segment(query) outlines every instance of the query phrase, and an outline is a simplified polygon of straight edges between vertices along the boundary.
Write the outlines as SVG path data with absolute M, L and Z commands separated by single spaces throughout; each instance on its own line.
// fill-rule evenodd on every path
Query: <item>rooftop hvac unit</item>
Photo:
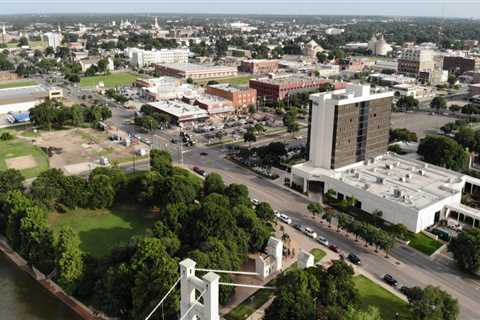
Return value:
M 354 174 L 354 177 L 358 179 L 360 178 L 360 172 L 359 174 L 358 172 Z
M 380 184 L 383 184 L 384 182 L 384 178 L 382 177 L 377 177 L 376 182 Z
M 394 196 L 398 198 L 400 198 L 402 195 L 402 191 L 399 189 L 394 189 Z
M 406 182 L 406 178 L 404 177 L 400 177 L 399 180 L 401 182 Z
M 407 173 L 406 176 L 407 179 L 412 179 L 413 176 L 411 175 L 413 174 Z
M 425 176 L 425 171 L 422 169 L 421 169 L 417 172 L 420 174 L 418 175 Z

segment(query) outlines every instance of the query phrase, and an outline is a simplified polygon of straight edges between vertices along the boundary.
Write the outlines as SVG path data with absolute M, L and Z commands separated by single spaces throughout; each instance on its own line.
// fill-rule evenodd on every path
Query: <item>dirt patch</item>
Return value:
M 117 159 L 124 159 L 133 155 L 138 147 L 133 145 L 126 147 L 120 143 L 111 140 L 108 133 L 94 129 L 88 128 L 76 128 L 74 129 L 46 132 L 41 132 L 38 137 L 31 139 L 34 144 L 44 149 L 50 149 L 59 150 L 59 152 L 54 152 L 49 156 L 50 167 L 63 169 L 66 166 L 82 163 L 97 163 L 101 157 L 107 157 L 111 162 Z
M 22 156 L 13 158 L 9 158 L 5 159 L 5 161 L 7 168 L 21 170 L 33 168 L 37 167 L 37 163 L 34 157 L 30 155 L 25 155 L 27 156 Z

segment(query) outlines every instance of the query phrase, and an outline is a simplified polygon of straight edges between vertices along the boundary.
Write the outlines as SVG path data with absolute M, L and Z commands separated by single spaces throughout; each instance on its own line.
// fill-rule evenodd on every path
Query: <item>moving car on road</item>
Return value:
M 389 274 L 385 274 L 383 277 L 383 280 L 388 284 L 395 287 L 396 285 L 397 287 L 398 282 L 393 276 Z
M 350 253 L 347 257 L 348 260 L 352 263 L 356 265 L 360 265 L 361 263 L 361 261 L 359 257 L 352 253 Z
M 339 253 L 340 252 L 338 247 L 336 245 L 332 244 L 331 243 L 328 247 L 329 249 L 336 253 Z
M 193 171 L 200 175 L 204 177 L 207 175 L 205 170 L 202 169 L 196 166 L 194 168 L 193 166 Z

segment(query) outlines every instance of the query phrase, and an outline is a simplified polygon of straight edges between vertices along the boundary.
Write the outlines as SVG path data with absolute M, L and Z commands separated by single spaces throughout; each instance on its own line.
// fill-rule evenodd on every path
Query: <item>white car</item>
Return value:
M 326 238 L 322 236 L 318 236 L 317 238 L 317 242 L 318 242 L 323 245 L 325 246 L 329 246 L 329 242 Z
M 280 214 L 279 219 L 283 222 L 287 224 L 291 224 L 292 223 L 292 219 L 287 215 L 283 214 Z
M 318 238 L 317 237 L 317 233 L 310 228 L 309 227 L 305 227 L 303 231 L 304 233 L 305 234 L 310 237 L 314 239 Z
M 252 204 L 256 206 L 260 204 L 260 201 L 257 199 L 251 199 Z
M 278 210 L 274 210 L 274 216 L 279 219 L 281 214 Z

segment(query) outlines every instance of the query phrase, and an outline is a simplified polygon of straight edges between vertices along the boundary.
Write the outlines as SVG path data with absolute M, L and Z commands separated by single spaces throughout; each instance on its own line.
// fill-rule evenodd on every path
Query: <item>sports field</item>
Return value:
M 103 81 L 105 87 L 110 88 L 120 86 L 124 86 L 131 85 L 139 76 L 131 73 L 125 72 L 117 72 L 119 73 L 114 73 L 107 75 L 95 76 L 89 77 L 85 77 L 81 78 L 80 85 L 82 87 L 95 87 L 99 82 Z
M 49 165 L 48 156 L 39 148 L 27 142 L 22 141 L 18 139 L 7 141 L 0 141 L 0 171 L 10 168 L 17 169 L 21 171 L 23 175 L 27 178 L 35 177 L 44 170 L 48 169 Z
M 34 86 L 38 84 L 36 81 L 28 80 L 24 81 L 12 81 L 0 83 L 0 89 L 4 89 L 21 87 Z
M 132 236 L 145 234 L 146 230 L 153 224 L 153 220 L 149 215 L 148 210 L 136 207 L 118 206 L 111 209 L 100 209 L 96 210 L 84 209 L 77 209 L 69 211 L 65 213 L 53 213 L 49 214 L 49 222 L 55 231 L 64 225 L 69 225 L 79 236 L 81 242 L 80 247 L 83 251 L 97 257 L 105 256 L 115 247 L 121 244 L 126 244 Z

